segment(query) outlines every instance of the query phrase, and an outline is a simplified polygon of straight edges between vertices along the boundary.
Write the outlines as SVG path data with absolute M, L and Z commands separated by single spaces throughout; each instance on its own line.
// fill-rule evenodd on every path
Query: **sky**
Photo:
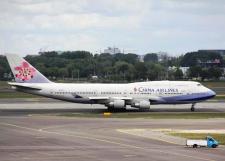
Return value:
M 179 55 L 191 51 L 195 51 L 201 49 L 225 49 L 225 0 L 128 0 L 35 0 L 0 0 L 0 54 L 9 53 L 16 53 L 24 56 L 28 54 L 38 54 L 39 51 L 51 51 L 86 50 L 95 53 L 103 52 L 109 46 L 114 46 L 119 48 L 126 53 L 130 52 L 142 55 L 147 53 L 164 51 L 162 52 L 167 52 L 171 55 Z

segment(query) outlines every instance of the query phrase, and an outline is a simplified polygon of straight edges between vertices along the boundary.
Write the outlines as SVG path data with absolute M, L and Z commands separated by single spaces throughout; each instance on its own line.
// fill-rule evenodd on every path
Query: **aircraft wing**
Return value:
M 133 99 L 132 97 L 106 97 L 108 96 L 100 97 L 102 96 L 98 97 L 97 96 L 95 97 L 88 97 L 89 99 L 95 102 L 100 103 L 105 103 L 115 100 L 120 100 L 129 101 Z
M 99 97 L 95 96 L 97 97 L 87 97 L 91 100 L 116 100 L 117 99 L 129 101 L 129 100 L 133 100 L 135 98 L 129 97 L 106 97 L 108 96 L 103 97 Z M 149 100 L 152 101 L 162 101 L 164 100 L 160 97 L 156 96 L 153 96 L 149 97 Z
M 156 96 L 151 96 L 150 95 L 149 100 L 156 101 L 163 101 L 162 97 Z
M 110 97 L 104 96 L 106 97 L 87 97 L 91 100 L 92 100 L 96 102 L 107 102 L 111 100 L 124 100 L 130 102 L 130 101 L 135 102 L 139 102 L 140 100 L 144 100 L 142 99 L 138 99 L 131 97 Z M 166 101 L 162 98 L 157 96 L 151 96 L 147 99 L 151 102 L 164 102 Z
M 130 97 L 109 97 L 105 96 L 107 97 L 89 97 L 90 100 L 108 100 L 112 99 L 113 100 L 117 99 L 126 100 L 131 100 L 134 98 Z

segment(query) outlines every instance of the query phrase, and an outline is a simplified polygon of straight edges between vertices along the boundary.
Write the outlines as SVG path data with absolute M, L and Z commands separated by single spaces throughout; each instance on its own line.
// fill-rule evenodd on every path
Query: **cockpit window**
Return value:
M 197 84 L 197 86 L 201 86 L 201 84 Z

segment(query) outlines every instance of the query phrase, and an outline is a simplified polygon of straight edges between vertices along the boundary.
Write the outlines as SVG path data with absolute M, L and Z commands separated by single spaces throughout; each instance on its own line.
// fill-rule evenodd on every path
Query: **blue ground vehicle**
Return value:
M 216 141 L 213 137 L 209 136 L 207 136 L 205 140 L 201 140 L 187 139 L 186 144 L 186 146 L 190 146 L 194 148 L 201 147 L 215 148 L 219 145 L 218 141 Z

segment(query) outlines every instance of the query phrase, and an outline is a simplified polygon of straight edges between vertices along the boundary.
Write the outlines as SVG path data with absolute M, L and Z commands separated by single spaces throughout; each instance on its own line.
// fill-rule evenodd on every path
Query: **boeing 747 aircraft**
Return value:
M 7 54 L 6 56 L 15 79 L 15 82 L 9 82 L 10 85 L 17 90 L 23 92 L 42 96 L 56 99 L 66 101 L 77 103 L 92 104 L 102 104 L 106 106 L 110 109 L 119 108 L 126 108 L 127 104 L 133 107 L 138 108 L 141 110 L 146 109 L 150 109 L 150 104 L 192 104 L 191 111 L 194 111 L 195 109 L 194 105 L 198 102 L 206 100 L 215 96 L 216 93 L 197 82 L 189 81 L 157 81 L 141 82 L 122 84 L 104 84 L 100 83 L 96 84 L 90 83 L 54 83 L 49 80 L 30 64 L 25 60 L 17 55 L 11 54 Z

